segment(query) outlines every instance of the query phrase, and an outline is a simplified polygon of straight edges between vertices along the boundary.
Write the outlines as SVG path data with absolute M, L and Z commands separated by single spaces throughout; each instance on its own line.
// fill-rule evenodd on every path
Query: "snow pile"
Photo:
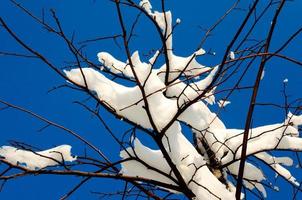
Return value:
M 232 60 L 235 59 L 235 52 L 231 51 L 230 50 L 229 56 L 231 60 L 232 58 Z
M 220 108 L 224 108 L 225 107 L 232 102 L 225 100 L 219 100 L 217 103 Z
M 30 170 L 36 170 L 41 169 L 52 166 L 61 165 L 65 163 L 63 162 L 71 162 L 76 160 L 76 157 L 71 156 L 71 146 L 67 145 L 61 145 L 47 150 L 34 152 L 34 151 L 18 149 L 14 147 L 8 146 L 2 146 L 0 149 L 0 156 L 6 161 L 12 164 L 13 165 L 19 165 L 24 167 Z
M 189 189 L 196 195 L 196 199 L 235 199 L 235 187 L 231 181 L 231 175 L 237 176 L 244 130 L 236 129 L 228 129 L 215 113 L 211 112 L 206 103 L 215 104 L 215 87 L 211 88 L 200 100 L 190 106 L 171 123 L 179 109 L 194 99 L 199 97 L 210 84 L 215 76 L 219 66 L 211 67 L 204 66 L 197 62 L 196 57 L 204 55 L 206 50 L 200 49 L 187 57 L 178 56 L 173 53 L 172 40 L 172 15 L 170 11 L 163 13 L 152 10 L 152 6 L 148 0 L 141 0 L 140 5 L 155 21 L 162 30 L 162 34 L 166 37 L 167 54 L 168 62 L 156 69 L 153 65 L 159 54 L 159 50 L 146 62 L 141 60 L 137 50 L 131 56 L 132 67 L 128 59 L 124 62 L 117 59 L 107 52 L 101 52 L 97 54 L 98 58 L 102 65 L 113 73 L 122 75 L 138 81 L 136 86 L 128 87 L 113 81 L 108 78 L 99 71 L 89 68 L 65 70 L 66 76 L 76 84 L 83 86 L 96 93 L 97 97 L 117 115 L 147 129 L 152 129 L 159 133 L 169 125 L 162 138 L 162 142 L 167 153 L 187 184 Z M 265 163 L 279 175 L 296 186 L 300 185 L 285 167 L 293 164 L 292 159 L 285 157 L 275 157 L 267 152 L 274 150 L 289 150 L 302 151 L 302 140 L 299 136 L 298 126 L 302 124 L 302 116 L 296 116 L 290 113 L 288 117 L 284 122 L 250 129 L 247 152 L 247 156 L 252 156 Z M 131 159 L 122 163 L 121 173 L 126 175 L 142 177 L 177 186 L 176 178 L 171 169 L 161 150 L 150 148 L 142 144 L 138 138 L 133 138 L 132 146 L 120 152 L 120 156 L 124 159 Z M 247 161 L 245 165 L 244 184 L 249 189 L 255 189 L 259 191 L 266 197 L 266 191 L 263 183 L 268 181 L 259 166 L 258 167 Z M 182 133 L 180 122 L 189 126 L 196 137 L 199 152 Z M 224 100 L 220 100 L 217 105 L 222 108 L 231 102 Z M 235 59 L 235 52 L 230 52 L 229 59 Z M 181 78 L 186 78 L 192 80 L 191 82 L 185 81 Z M 193 79 L 202 75 L 202 79 Z
M 167 151 L 188 185 L 189 189 L 191 189 L 198 199 L 209 199 L 213 198 L 213 193 L 222 199 L 233 199 L 234 194 L 227 189 L 212 173 L 207 166 L 205 161 L 202 156 L 198 153 L 194 147 L 184 136 L 181 132 L 181 129 L 179 123 L 174 123 L 166 134 L 166 139 L 163 139 Z M 121 157 L 125 159 L 131 157 L 138 158 L 151 166 L 160 170 L 163 174 L 154 171 L 136 160 L 125 162 L 122 166 L 122 173 L 134 176 L 140 176 L 157 180 L 170 184 L 177 184 L 167 178 L 171 172 L 171 170 L 160 150 L 153 150 L 141 144 L 138 139 L 135 139 L 134 144 L 134 150 L 130 147 L 125 151 L 121 151 Z

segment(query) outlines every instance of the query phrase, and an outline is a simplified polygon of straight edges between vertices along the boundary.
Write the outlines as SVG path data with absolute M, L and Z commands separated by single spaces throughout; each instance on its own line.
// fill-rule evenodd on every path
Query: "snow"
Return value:
M 206 78 L 203 79 L 199 81 L 197 81 L 188 85 L 181 82 L 175 84 L 170 87 L 166 90 L 166 94 L 169 96 L 176 96 L 180 99 L 178 100 L 180 105 L 180 106 L 184 104 L 189 101 L 193 100 L 194 99 L 204 92 L 204 91 L 212 81 L 218 69 L 217 65 L 216 67 L 213 68 Z M 208 95 L 213 98 L 213 96 L 210 91 L 210 93 Z
M 261 79 L 262 80 L 264 78 L 265 74 L 265 70 L 263 70 L 261 74 L 260 80 Z
M 14 147 L 8 146 L 2 146 L 0 149 L 0 156 L 4 158 L 4 160 L 14 165 L 19 165 L 24 167 L 30 170 L 37 170 L 52 166 L 61 165 L 65 162 L 71 162 L 76 160 L 76 157 L 71 156 L 71 146 L 67 145 L 61 145 L 56 147 L 42 151 L 38 151 L 36 152 L 28 150 L 18 149 Z
M 199 56 L 206 54 L 206 51 L 203 49 L 201 48 L 194 53 Z
M 125 63 L 122 62 L 114 58 L 113 56 L 106 52 L 101 52 L 97 54 L 98 60 L 105 66 L 110 69 L 111 72 L 116 73 L 120 73 L 124 74 L 124 75 L 129 77 L 133 77 L 132 72 L 130 66 Z
M 219 100 L 217 103 L 220 108 L 224 108 L 225 107 L 232 102 L 225 100 Z
M 235 59 L 235 53 L 232 51 L 230 51 L 229 55 L 230 59 L 233 59 L 231 60 Z
M 203 100 L 209 104 L 211 105 L 215 104 L 215 92 L 217 87 L 216 86 L 214 87 L 204 95 Z
M 139 5 L 146 10 L 147 13 L 151 14 L 152 5 L 150 4 L 149 0 L 143 0 L 141 1 L 140 1 Z
M 301 143 L 302 145 L 302 139 L 297 137 L 298 131 L 295 127 L 288 124 L 288 119 L 283 123 L 263 126 L 251 129 L 249 135 L 249 142 L 247 150 L 247 155 L 250 155 L 260 151 L 264 151 L 276 149 L 283 149 L 302 150 Z M 235 158 L 240 158 L 241 154 L 241 147 L 240 147 L 242 140 L 243 134 L 243 130 L 235 129 L 225 129 L 226 138 L 225 143 L 221 148 L 226 148 L 226 146 L 231 149 L 236 150 L 236 155 L 229 151 L 228 153 L 222 160 L 223 163 L 229 162 Z M 294 119 L 293 124 L 300 122 L 301 117 L 296 116 L 292 118 Z M 217 130 L 222 132 L 224 130 Z M 215 129 L 214 132 L 215 135 Z
M 234 194 L 226 189 L 226 187 L 221 183 L 216 178 L 210 171 L 205 164 L 205 162 L 201 155 L 197 152 L 193 145 L 187 140 L 181 132 L 181 129 L 179 123 L 175 122 L 167 132 L 166 136 L 163 140 L 166 149 L 174 163 L 182 175 L 184 179 L 188 184 L 189 187 L 197 197 L 197 199 L 211 199 L 215 197 L 213 194 L 222 199 L 232 199 Z M 149 165 L 162 171 L 168 174 L 171 170 L 162 155 L 161 151 L 157 150 L 152 150 L 144 146 L 135 138 L 134 145 L 134 152 L 130 147 L 125 151 L 121 151 L 121 157 L 125 159 L 135 155 L 135 158 L 141 159 Z M 143 177 L 161 181 L 170 184 L 175 184 L 170 180 L 166 178 L 166 177 L 143 165 L 135 160 L 122 162 L 122 174 Z
M 163 174 L 169 175 L 170 171 L 170 167 L 169 167 L 167 162 L 166 161 L 163 157 L 162 152 L 158 150 L 153 150 L 143 145 L 142 144 L 137 138 L 135 138 L 133 143 L 135 148 L 133 149 L 130 147 L 120 152 L 120 156 L 124 159 L 131 158 L 143 160 L 144 162 L 150 166 L 154 167 L 154 168 L 159 170 L 163 173 L 161 174 L 153 170 L 148 168 L 148 166 L 147 166 L 142 163 L 137 161 L 138 160 L 133 160 L 125 162 L 122 163 L 122 168 L 121 173 L 124 174 L 131 176 L 135 176 L 147 178 L 160 181 L 169 184 L 177 185 L 173 181 Z
M 220 66 L 204 66 L 195 59 L 207 53 L 202 47 L 188 56 L 180 56 L 173 53 L 172 15 L 170 11 L 164 13 L 152 10 L 152 6 L 148 0 L 141 0 L 140 5 L 156 22 L 166 37 L 168 63 L 164 63 L 158 67 L 152 66 L 159 55 L 159 50 L 146 62 L 141 60 L 138 51 L 134 51 L 130 59 L 133 66 L 129 64 L 129 60 L 121 61 L 115 58 L 109 52 L 99 52 L 97 56 L 102 65 L 115 74 L 121 74 L 134 80 L 137 78 L 138 82 L 136 86 L 130 87 L 114 82 L 108 78 L 100 71 L 91 68 L 73 69 L 64 71 L 67 77 L 76 84 L 85 87 L 84 76 L 89 90 L 94 91 L 101 102 L 108 106 L 112 111 L 122 119 L 126 118 L 133 123 L 148 129 L 155 129 L 159 132 L 169 124 L 180 108 L 189 102 L 199 97 L 212 82 Z M 215 87 L 213 87 L 198 101 L 190 106 L 182 113 L 178 117 L 167 130 L 161 141 L 168 154 L 190 189 L 196 195 L 196 199 L 234 199 L 235 186 L 230 181 L 227 172 L 236 176 L 238 172 L 244 130 L 227 128 L 219 117 L 209 109 L 207 105 L 215 103 Z M 289 113 L 287 118 L 283 122 L 256 127 L 249 130 L 247 156 L 253 156 L 271 167 L 275 172 L 295 185 L 300 185 L 286 167 L 292 166 L 293 162 L 290 158 L 273 156 L 267 152 L 274 150 L 289 150 L 302 151 L 302 140 L 299 136 L 298 126 L 302 125 L 302 117 Z M 121 151 L 119 156 L 126 161 L 121 163 L 121 174 L 146 178 L 169 184 L 176 185 L 175 177 L 161 150 L 149 148 L 140 142 L 139 138 L 133 138 L 132 143 L 128 148 Z M 247 188 L 259 190 L 265 198 L 267 194 L 262 182 L 268 180 L 259 166 L 246 161 L 245 166 L 244 183 Z M 218 163 L 228 166 L 220 171 L 225 177 L 227 184 L 221 182 L 210 169 L 207 164 L 210 162 L 208 152 L 203 142 L 205 142 L 213 153 Z M 188 125 L 196 136 L 197 145 L 201 154 L 197 152 L 194 146 L 183 134 L 180 123 Z M 223 108 L 231 102 L 222 99 L 217 102 L 219 107 Z M 229 55 L 230 59 L 235 59 L 235 52 L 231 51 Z M 148 105 L 151 118 L 146 113 L 146 103 Z M 166 73 L 168 73 L 168 85 L 166 85 Z M 176 19 L 176 24 L 181 23 L 180 19 Z M 153 120 L 155 128 L 150 124 Z M 166 71 L 169 64 L 169 72 Z M 284 84 L 289 80 L 285 79 Z M 172 172 L 172 179 L 169 177 Z M 193 77 L 202 77 L 197 79 Z
M 191 182 L 188 186 L 198 197 L 198 199 L 209 198 L 214 194 L 218 195 L 223 199 L 231 199 L 232 194 L 210 171 L 207 167 L 202 157 L 188 140 L 183 136 L 179 123 L 175 122 L 167 131 L 163 138 L 163 142 L 171 158 L 187 182 L 193 178 L 195 182 Z M 132 87 L 127 87 L 116 83 L 108 79 L 98 71 L 90 68 L 83 68 L 81 69 L 73 69 L 65 72 L 68 78 L 81 86 L 85 86 L 84 77 L 85 77 L 88 88 L 96 93 L 100 100 L 110 105 L 118 115 L 123 117 L 146 128 L 152 128 L 143 106 L 142 95 L 138 86 Z M 159 77 L 156 69 L 148 73 L 148 64 L 144 63 L 139 60 L 138 54 L 135 53 L 132 57 L 134 60 L 134 71 L 139 78 L 139 81 L 143 82 L 147 97 L 147 101 L 150 106 L 150 112 L 153 118 L 155 124 L 159 130 L 165 126 L 172 118 L 176 113 L 179 102 L 175 99 L 166 98 L 163 94 L 164 83 L 160 75 Z M 142 145 L 138 140 L 134 140 L 134 149 L 129 148 L 125 151 L 121 151 L 121 157 L 125 159 L 131 157 L 139 158 L 149 165 L 162 171 L 167 173 L 171 170 L 164 164 L 160 166 L 154 163 L 166 163 L 159 150 L 152 150 Z M 133 160 L 122 163 L 122 173 L 127 175 L 138 176 L 149 178 L 171 184 L 171 180 L 169 180 L 163 175 L 153 171 L 139 162 Z M 184 114 L 179 118 L 188 123 L 198 126 L 203 125 L 198 122 L 204 118 L 204 114 L 208 115 L 211 120 L 215 117 L 202 102 L 199 102 L 192 107 L 195 111 L 197 117 Z M 217 69 L 217 66 L 209 74 L 206 78 L 196 83 L 195 90 L 188 90 L 187 94 L 189 98 L 194 98 L 209 84 Z M 105 66 L 109 63 L 113 66 L 124 66 L 122 65 L 113 65 L 111 63 L 121 63 L 112 58 L 104 62 Z M 122 67 L 118 72 L 132 76 L 132 74 L 127 72 L 127 67 Z M 182 85 L 175 84 L 179 87 L 172 88 L 170 92 L 181 94 L 178 88 Z M 188 114 L 192 114 L 193 110 L 189 110 Z M 195 166 L 200 166 L 197 172 Z M 107 55 L 104 60 L 111 57 Z M 222 194 L 216 194 L 218 190 Z M 105 54 L 101 54 L 103 58 Z M 149 76 L 145 76 L 147 72 Z
M 279 191 L 279 187 L 278 186 L 274 186 L 273 189 L 277 191 Z
M 210 70 L 211 68 L 202 65 L 198 63 L 195 59 L 196 55 L 202 54 L 202 50 L 198 51 L 197 50 L 197 54 L 196 53 L 191 55 L 187 57 L 183 57 L 177 56 L 175 55 L 171 52 L 169 56 L 170 62 L 170 71 L 169 80 L 171 81 L 177 77 L 181 74 L 182 71 L 185 76 L 193 76 L 202 74 Z M 164 65 L 160 68 L 158 73 L 164 76 L 164 75 L 166 71 L 166 65 Z
M 268 153 L 263 152 L 261 153 L 256 154 L 256 157 L 266 163 L 275 170 L 277 174 L 281 176 L 290 182 L 297 186 L 299 186 L 299 184 L 289 171 L 281 165 L 292 166 L 293 162 L 290 158 L 286 157 L 282 157 L 280 158 L 269 155 Z

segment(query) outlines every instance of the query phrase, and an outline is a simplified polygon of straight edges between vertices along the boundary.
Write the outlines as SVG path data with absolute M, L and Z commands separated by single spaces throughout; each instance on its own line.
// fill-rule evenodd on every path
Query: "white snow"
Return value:
M 193 145 L 187 140 L 181 132 L 180 124 L 175 122 L 167 132 L 166 136 L 163 140 L 166 149 L 174 163 L 175 164 L 190 188 L 197 197 L 197 199 L 211 199 L 216 197 L 213 194 L 222 199 L 232 199 L 234 194 L 226 189 L 226 187 L 221 183 L 218 180 L 210 171 L 205 164 L 205 162 L 201 155 L 197 152 Z M 171 170 L 162 155 L 161 151 L 157 150 L 152 150 L 144 146 L 136 139 L 134 142 L 134 154 L 132 149 L 130 147 L 126 150 L 129 152 L 124 151 L 121 152 L 121 157 L 125 159 L 135 155 L 135 157 L 140 159 L 152 166 L 168 174 Z M 166 178 L 166 177 L 143 165 L 137 161 L 133 160 L 134 161 L 127 161 L 122 163 L 122 171 L 125 175 L 129 175 L 150 178 L 154 180 L 158 180 L 170 184 L 175 184 L 170 180 Z M 189 183 L 192 178 L 196 182 Z
M 232 102 L 225 100 L 219 100 L 217 103 L 220 108 L 224 108 L 225 107 Z
M 201 48 L 194 53 L 199 56 L 206 54 L 205 53 L 207 52 L 203 49 Z
M 159 132 L 171 121 L 180 108 L 201 95 L 211 83 L 217 72 L 219 66 L 210 67 L 202 65 L 195 58 L 203 55 L 207 52 L 201 48 L 188 56 L 180 56 L 173 53 L 172 22 L 172 15 L 170 11 L 164 13 L 152 10 L 152 6 L 148 0 L 141 0 L 140 5 L 156 22 L 166 37 L 167 55 L 169 63 L 164 63 L 156 69 L 153 65 L 159 54 L 158 50 L 147 62 L 141 61 L 138 51 L 133 52 L 131 59 L 133 66 L 129 64 L 129 60 L 120 61 L 107 52 L 101 52 L 97 55 L 100 62 L 113 73 L 121 74 L 134 80 L 137 78 L 138 82 L 136 86 L 130 87 L 119 84 L 109 79 L 100 71 L 89 68 L 75 69 L 64 71 L 68 78 L 77 84 L 85 87 L 84 78 L 85 77 L 88 89 L 95 92 L 100 101 L 107 105 L 115 114 L 147 129 L 153 129 L 150 120 L 154 122 L 155 127 Z M 208 108 L 206 103 L 215 104 L 215 87 L 213 87 L 195 103 L 189 106 L 165 132 L 162 142 L 171 159 L 192 191 L 196 195 L 196 199 L 234 199 L 235 186 L 230 182 L 227 172 L 237 176 L 244 130 L 227 128 L 219 117 Z M 270 166 L 276 173 L 296 185 L 299 184 L 286 167 L 290 166 L 294 163 L 290 158 L 272 156 L 267 152 L 275 150 L 289 150 L 302 151 L 302 140 L 299 136 L 298 126 L 302 125 L 302 116 L 297 116 L 289 113 L 287 119 L 280 123 L 256 127 L 249 130 L 247 156 L 254 155 L 254 157 Z M 160 149 L 152 149 L 142 144 L 138 138 L 133 138 L 132 146 L 120 152 L 120 156 L 124 159 L 133 158 L 122 163 L 121 173 L 125 175 L 142 177 L 174 185 L 178 184 L 169 177 L 171 170 Z M 266 192 L 262 182 L 267 179 L 259 166 L 245 162 L 244 185 L 250 189 L 257 189 L 266 197 Z M 223 165 L 229 165 L 221 171 L 228 184 L 228 188 L 212 173 L 206 164 L 210 163 L 208 151 L 202 142 L 206 142 L 218 161 Z M 197 144 L 201 154 L 198 153 L 194 146 L 182 133 L 180 122 L 188 125 L 196 136 Z M 222 99 L 218 101 L 218 107 L 224 107 L 231 102 Z M 229 59 L 235 59 L 235 52 L 230 50 Z M 151 119 L 146 113 L 146 104 L 148 104 Z M 168 85 L 166 85 L 166 72 L 168 76 Z M 177 19 L 176 24 L 182 21 Z M 169 71 L 167 72 L 167 65 L 169 65 Z M 171 177 L 175 178 L 173 172 Z M 285 79 L 284 84 L 289 80 Z
M 61 145 L 56 147 L 42 151 L 38 151 L 36 152 L 28 150 L 18 149 L 14 147 L 8 146 L 2 146 L 0 149 L 0 156 L 5 158 L 4 159 L 4 160 L 14 165 L 19 165 L 31 170 L 36 170 L 52 166 L 61 165 L 65 162 L 71 162 L 76 160 L 76 157 L 71 156 L 71 146 L 67 145 Z
M 233 59 L 231 60 L 235 59 L 235 53 L 232 51 L 230 51 L 229 55 L 230 59 Z
M 141 7 L 145 9 L 148 14 L 151 14 L 152 5 L 150 4 L 149 0 L 141 0 L 139 4 Z
M 265 75 L 265 70 L 263 70 L 261 74 L 261 79 L 260 77 L 261 81 L 264 77 Z

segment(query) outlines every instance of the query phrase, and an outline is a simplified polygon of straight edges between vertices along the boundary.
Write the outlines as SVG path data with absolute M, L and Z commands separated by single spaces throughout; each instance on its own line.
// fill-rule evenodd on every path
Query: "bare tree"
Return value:
M 79 40 L 80 36 L 65 30 L 63 15 L 53 9 L 37 14 L 14 0 L 10 0 L 10 5 L 20 11 L 34 23 L 46 30 L 48 37 L 61 40 L 69 61 L 63 64 L 54 59 L 48 58 L 43 50 L 38 50 L 22 37 L 22 32 L 15 29 L 5 17 L 0 15 L 1 30 L 20 47 L 27 52 L 1 50 L 0 54 L 5 57 L 22 58 L 39 60 L 61 78 L 61 84 L 48 92 L 57 92 L 65 88 L 85 94 L 85 99 L 75 101 L 76 105 L 85 110 L 81 112 L 92 114 L 101 126 L 101 131 L 95 130 L 97 134 L 109 134 L 112 141 L 118 145 L 115 155 L 120 154 L 120 160 L 91 140 L 85 135 L 78 133 L 60 123 L 55 122 L 28 109 L 0 99 L 2 114 L 6 109 L 20 111 L 43 123 L 42 132 L 51 127 L 64 132 L 81 142 L 83 152 L 76 152 L 72 155 L 70 145 L 58 144 L 53 148 L 42 150 L 23 142 L 13 141 L 10 146 L 2 146 L 0 152 L 2 189 L 8 181 L 13 181 L 20 177 L 35 175 L 45 175 L 76 176 L 79 180 L 59 198 L 66 199 L 74 195 L 85 184 L 94 179 L 110 179 L 123 183 L 122 190 L 113 192 L 101 190 L 93 193 L 99 197 L 129 199 L 218 199 L 267 198 L 267 190 L 279 190 L 273 182 L 278 176 L 294 189 L 290 198 L 297 199 L 300 191 L 300 181 L 296 179 L 289 168 L 295 162 L 301 167 L 299 151 L 302 151 L 302 140 L 299 136 L 299 126 L 302 125 L 301 102 L 298 91 L 293 98 L 287 93 L 288 78 L 283 79 L 280 97 L 284 103 L 277 103 L 271 99 L 259 100 L 258 93 L 267 67 L 276 60 L 287 63 L 290 67 L 302 67 L 302 62 L 292 56 L 289 46 L 295 43 L 302 30 L 300 26 L 293 33 L 289 33 L 285 41 L 278 41 L 278 27 L 288 4 L 294 5 L 299 3 L 285 0 L 275 1 L 271 0 L 263 2 L 258 0 L 246 2 L 234 1 L 217 20 L 213 25 L 207 28 L 201 28 L 202 33 L 194 52 L 186 57 L 177 55 L 172 43 L 173 37 L 182 24 L 179 18 L 173 21 L 172 14 L 167 8 L 169 2 L 173 10 L 173 3 L 162 0 L 154 3 L 153 8 L 149 0 L 134 1 L 126 0 L 104 1 L 103 4 L 114 6 L 118 32 L 114 34 Z M 227 23 L 234 13 L 239 13 L 242 18 L 219 56 L 213 50 L 204 48 L 223 23 Z M 240 102 L 245 105 L 248 114 L 242 116 L 244 124 L 237 124 L 241 129 L 231 129 L 223 121 L 221 116 L 233 97 L 245 90 L 251 95 L 240 96 Z M 270 107 L 280 110 L 282 122 L 255 127 L 255 108 Z M 149 23 L 150 31 L 157 40 L 151 49 L 146 50 L 146 46 L 136 51 L 138 34 L 148 30 L 140 30 L 140 23 Z M 109 40 L 124 53 L 125 59 L 117 59 L 106 51 L 90 53 L 89 46 Z M 211 60 L 214 56 L 216 60 L 211 67 L 200 64 L 200 59 Z M 123 124 L 118 133 L 112 126 L 113 118 Z M 272 172 L 277 174 L 275 178 L 264 175 Z M 103 116 L 109 113 L 114 117 L 108 120 Z M 282 156 L 279 151 L 285 151 L 289 156 Z M 146 35 L 140 34 L 144 41 L 148 39 Z M 97 54 L 98 62 L 92 58 Z M 269 21 L 263 30 L 263 23 Z M 260 30 L 263 34 L 257 34 Z

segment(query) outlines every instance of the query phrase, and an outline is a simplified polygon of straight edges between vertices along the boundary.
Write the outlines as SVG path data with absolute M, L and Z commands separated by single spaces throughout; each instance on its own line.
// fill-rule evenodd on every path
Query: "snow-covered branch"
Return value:
M 172 12 L 165 9 L 165 0 L 160 1 L 161 9 L 154 8 L 149 0 L 142 0 L 137 3 L 131 0 L 114 1 L 121 33 L 106 39 L 121 39 L 126 59 L 120 59 L 104 49 L 94 53 L 98 63 L 89 60 L 82 51 L 86 46 L 77 47 L 73 38 L 69 40 L 55 11 L 51 11 L 54 27 L 34 15 L 19 4 L 13 1 L 20 9 L 43 27 L 63 40 L 75 61 L 62 70 L 25 42 L 14 32 L 0 16 L 0 23 L 6 32 L 11 36 L 25 49 L 34 56 L 16 53 L 11 55 L 38 58 L 66 80 L 64 87 L 77 89 L 89 95 L 96 103 L 96 107 L 91 108 L 88 102 L 75 102 L 91 112 L 119 146 L 116 154 L 121 158 L 113 162 L 97 147 L 80 135 L 32 112 L 0 100 L 1 105 L 16 109 L 30 115 L 46 124 L 46 128 L 51 126 L 59 128 L 70 134 L 94 151 L 101 159 L 87 156 L 86 148 L 83 156 L 71 156 L 71 145 L 63 145 L 41 151 L 35 151 L 25 147 L 1 146 L 0 151 L 0 161 L 8 167 L 0 174 L 0 179 L 5 181 L 21 176 L 33 174 L 51 174 L 79 176 L 85 178 L 69 192 L 66 197 L 70 195 L 91 178 L 107 178 L 121 180 L 126 182 L 122 197 L 128 192 L 129 183 L 139 190 L 137 196 L 142 192 L 149 198 L 160 199 L 156 191 L 165 191 L 169 194 L 181 194 L 189 199 L 200 200 L 209 199 L 238 200 L 246 197 L 241 191 L 242 183 L 245 188 L 266 198 L 268 196 L 266 188 L 276 189 L 263 166 L 267 167 L 299 191 L 300 181 L 296 179 L 290 168 L 296 160 L 290 157 L 278 155 L 278 151 L 302 152 L 302 141 L 299 128 L 302 124 L 301 105 L 295 106 L 289 105 L 285 89 L 288 79 L 283 79 L 284 89 L 285 105 L 277 107 L 284 109 L 287 116 L 278 123 L 253 127 L 252 123 L 254 107 L 267 104 L 256 103 L 257 92 L 264 75 L 265 63 L 275 56 L 301 66 L 301 61 L 279 54 L 302 30 L 296 32 L 275 52 L 268 51 L 279 13 L 285 1 L 278 2 L 270 1 L 262 13 L 258 16 L 258 0 L 254 1 L 248 10 L 244 19 L 226 48 L 222 61 L 205 65 L 200 62 L 198 58 L 216 54 L 209 50 L 203 49 L 200 45 L 187 56 L 176 55 L 173 44 L 174 28 L 183 24 L 179 18 L 173 22 Z M 142 56 L 146 54 L 138 49 L 132 50 L 130 44 L 132 35 L 138 20 L 137 16 L 129 35 L 123 6 L 138 10 L 153 26 L 156 30 L 161 43 L 156 49 L 152 49 L 152 55 Z M 242 87 L 253 91 L 245 128 L 230 128 L 223 118 L 219 112 L 235 105 L 230 97 L 232 93 Z M 255 45 L 246 46 L 259 20 L 274 4 L 278 4 L 268 36 L 264 41 L 257 41 Z M 131 126 L 129 130 L 115 134 L 100 113 L 99 106 L 103 106 L 111 114 Z M 261 64 L 255 82 L 251 87 L 242 85 L 255 60 L 260 59 Z M 200 44 L 203 44 L 212 31 L 239 5 L 238 0 L 206 33 Z M 238 80 L 229 91 L 223 90 L 224 84 L 234 77 Z M 153 141 L 149 144 L 144 141 L 145 136 Z M 222 98 L 219 93 L 230 92 Z M 11 173 L 13 168 L 22 172 Z M 230 112 L 238 112 L 237 110 L 230 108 Z M 87 165 L 92 168 L 83 168 Z M 242 64 L 246 66 L 241 70 Z M 119 45 L 119 41 L 114 41 Z

